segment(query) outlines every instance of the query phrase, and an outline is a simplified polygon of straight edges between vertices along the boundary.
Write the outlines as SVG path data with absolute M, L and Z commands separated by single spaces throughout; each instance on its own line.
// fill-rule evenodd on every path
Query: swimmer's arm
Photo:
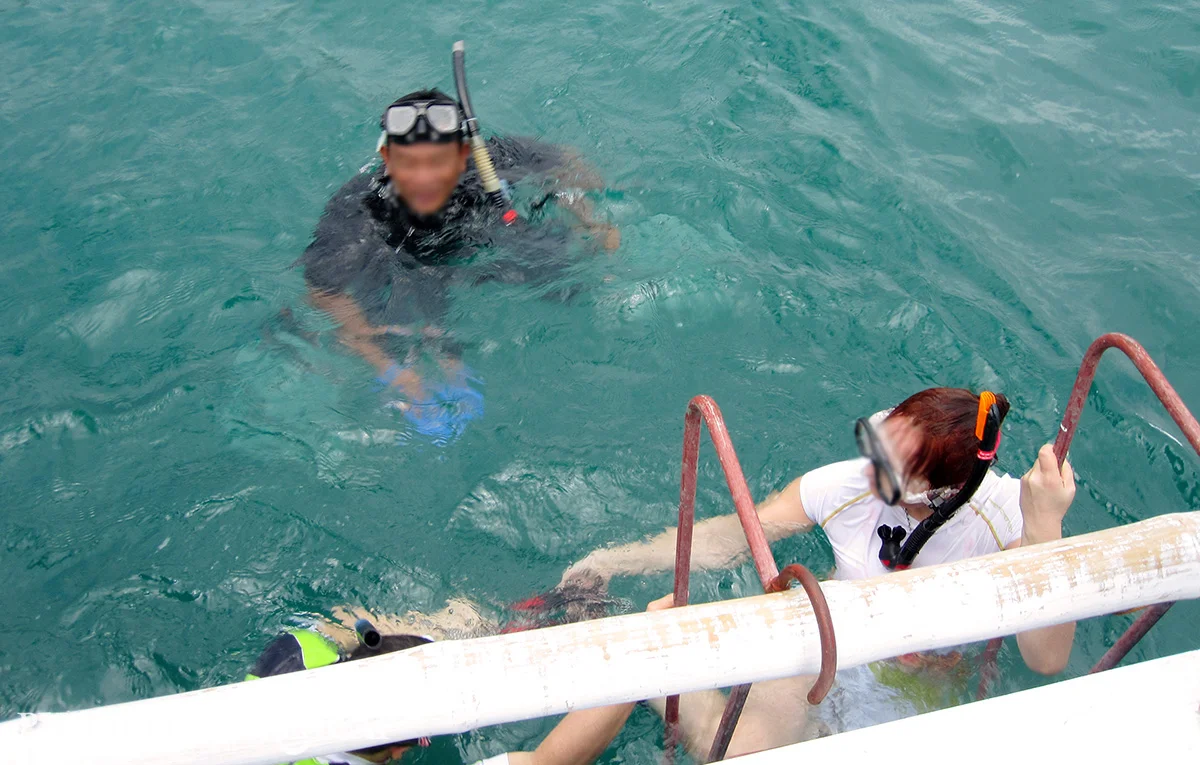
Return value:
M 1044 445 L 1034 465 L 1021 479 L 1020 503 L 1023 521 L 1022 538 L 1008 545 L 1007 549 L 1062 540 L 1062 523 L 1076 492 L 1073 471 L 1068 461 L 1060 469 L 1052 446 Z M 1058 674 L 1066 668 L 1072 649 L 1075 631 L 1075 622 L 1018 633 L 1016 637 L 1022 658 L 1030 669 L 1044 675 Z
M 605 186 L 602 176 L 596 169 L 574 150 L 562 147 L 563 162 L 549 173 L 563 190 L 559 195 L 559 204 L 573 214 L 590 234 L 602 243 L 605 248 L 610 251 L 617 249 L 620 244 L 620 232 L 616 226 L 599 220 L 595 217 L 595 204 L 580 192 L 591 190 L 603 190 Z
M 603 190 L 605 186 L 604 180 L 599 171 L 576 150 L 572 148 L 560 146 L 558 149 L 562 156 L 562 162 L 552 169 L 549 174 L 562 186 L 582 190 Z
M 312 305 L 328 314 L 338 325 L 337 334 L 340 342 L 369 363 L 381 375 L 385 374 L 394 362 L 376 343 L 375 338 L 387 332 L 387 328 L 377 327 L 370 323 L 356 301 L 346 293 L 328 291 L 309 287 L 309 299 Z M 405 369 L 396 374 L 393 385 L 402 388 L 412 401 L 423 398 L 420 377 L 411 369 Z
M 607 748 L 623 727 L 634 706 L 632 702 L 591 709 L 572 711 L 560 721 L 534 752 L 508 753 L 509 765 L 590 765 Z
M 1022 659 L 1031 670 L 1042 675 L 1055 675 L 1065 670 L 1072 650 L 1076 626 L 1075 621 L 1070 623 L 1030 630 L 1020 633 L 1015 636 Z M 1024 533 L 1022 539 L 1010 544 L 1006 549 L 1015 549 L 1025 544 L 1036 544 L 1061 539 L 1061 530 L 1057 537 L 1049 538 L 1026 539 Z
M 604 751 L 621 730 L 634 707 L 634 703 L 626 703 L 591 709 L 574 711 L 565 716 L 533 752 L 515 752 L 508 755 L 509 765 L 591 765 Z
M 446 607 L 427 616 L 411 612 L 403 617 L 403 621 L 409 624 L 408 630 L 412 632 L 413 616 L 417 617 L 416 622 L 427 625 L 426 634 L 436 639 L 443 639 L 492 636 L 499 633 L 499 625 L 482 615 L 474 603 L 462 598 L 449 599 Z
M 341 342 L 372 365 L 381 374 L 393 361 L 378 347 L 374 339 L 379 333 L 370 323 L 355 300 L 345 293 L 328 291 L 309 287 L 309 300 L 312 305 L 328 314 L 338 324 L 337 335 Z
M 674 567 L 676 536 L 676 528 L 669 528 L 663 533 L 649 540 L 619 547 L 596 550 L 569 568 L 563 578 L 563 582 L 580 575 L 598 575 L 606 580 L 614 576 L 645 574 L 669 570 Z M 730 568 L 745 560 L 750 550 L 736 513 L 702 521 L 694 526 L 693 534 L 692 570 Z M 781 492 L 772 493 L 757 508 L 768 542 L 773 542 L 810 529 L 814 525 L 805 512 L 800 497 L 799 484 L 801 479 L 797 478 Z
M 1027 631 L 1016 635 L 1019 651 L 1026 665 L 1034 672 L 1044 675 L 1055 675 L 1065 670 L 1072 650 L 1075 632 L 1075 622 Z
M 572 213 L 591 236 L 601 242 L 606 250 L 612 251 L 620 247 L 620 232 L 618 226 L 597 220 L 595 216 L 594 203 L 586 197 L 580 196 L 559 196 L 559 204 Z
M 340 624 L 325 622 L 317 627 L 344 648 L 352 648 L 358 641 L 353 629 L 357 620 L 365 618 L 382 634 L 415 634 L 429 637 L 435 640 L 458 639 L 489 636 L 499 633 L 499 625 L 483 616 L 472 601 L 457 598 L 449 600 L 446 607 L 428 615 L 413 610 L 404 614 L 374 613 L 362 608 L 336 607 L 331 614 Z

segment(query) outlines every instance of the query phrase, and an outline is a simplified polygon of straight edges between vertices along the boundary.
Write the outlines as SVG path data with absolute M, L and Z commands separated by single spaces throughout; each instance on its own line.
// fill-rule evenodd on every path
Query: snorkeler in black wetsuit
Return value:
M 459 103 L 438 90 L 425 90 L 406 95 L 390 105 L 384 115 L 379 149 L 384 165 L 377 171 L 363 173 L 345 184 L 328 203 L 309 248 L 301 258 L 311 302 L 337 321 L 339 339 L 375 368 L 380 384 L 399 390 L 405 400 L 396 404 L 419 431 L 443 440 L 454 437 L 464 422 L 482 411 L 482 398 L 441 322 L 446 311 L 448 286 L 493 280 L 524 282 L 543 280 L 561 270 L 565 236 L 530 225 L 509 228 L 513 215 L 492 205 L 470 160 Z M 534 173 L 571 181 L 575 187 L 597 184 L 567 150 L 525 139 L 493 138 L 488 142 L 498 175 L 508 184 Z M 592 221 L 586 201 L 565 204 L 608 250 L 620 244 L 616 228 Z M 501 259 L 475 264 L 473 256 L 482 246 L 509 249 L 518 244 L 525 262 Z M 432 384 L 415 366 L 424 351 L 434 356 L 439 369 Z M 546 248 L 547 238 L 556 240 L 557 247 Z

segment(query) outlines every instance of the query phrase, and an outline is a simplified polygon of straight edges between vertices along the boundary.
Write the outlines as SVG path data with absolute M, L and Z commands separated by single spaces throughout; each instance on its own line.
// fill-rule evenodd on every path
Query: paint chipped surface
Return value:
M 37 761 L 67 740 L 89 741 L 94 761 L 133 761 L 137 742 L 124 737 L 105 752 L 111 729 L 172 730 L 178 745 L 217 761 L 234 751 L 269 762 L 282 742 L 304 742 L 305 752 L 342 750 L 348 732 L 369 730 L 392 740 L 448 733 L 604 704 L 818 672 L 820 660 L 819 636 L 806 594 L 799 589 L 776 594 L 618 617 L 492 637 L 442 642 L 400 653 L 219 688 L 82 711 L 24 718 L 0 725 L 0 751 L 32 754 L 14 761 Z M 952 646 L 1036 627 L 1167 600 L 1200 596 L 1200 513 L 1188 513 L 942 566 L 917 569 L 868 580 L 823 583 L 839 645 L 839 667 L 849 667 L 904 653 Z M 222 739 L 198 735 L 193 741 L 172 722 L 182 719 L 221 719 Z M 347 686 L 363 689 L 352 709 L 310 704 L 312 698 L 335 697 Z M 391 690 L 399 686 L 415 691 L 399 697 Z

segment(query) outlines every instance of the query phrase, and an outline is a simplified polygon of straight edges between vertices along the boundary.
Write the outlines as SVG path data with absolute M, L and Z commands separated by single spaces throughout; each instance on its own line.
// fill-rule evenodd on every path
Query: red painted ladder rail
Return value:
M 692 538 L 701 418 L 705 420 L 723 469 L 764 590 L 771 593 L 785 589 L 793 578 L 801 581 L 813 604 L 822 640 L 822 670 L 809 696 L 810 703 L 818 703 L 831 687 L 836 666 L 836 649 L 828 610 L 815 578 L 802 566 L 789 566 L 780 575 L 756 512 L 752 498 L 717 404 L 708 396 L 697 396 L 690 402 L 686 413 L 678 532 L 677 537 L 674 606 L 683 606 L 688 602 Z M 1103 353 L 1113 347 L 1125 354 L 1138 370 L 1196 451 L 1200 456 L 1200 425 L 1143 346 L 1130 336 L 1112 332 L 1095 339 L 1082 360 L 1054 446 L 1060 466 L 1064 462 Z M 1118 664 L 1174 603 L 1161 603 L 1147 609 L 1089 672 L 1104 671 Z M 707 761 L 722 760 L 751 686 L 746 685 L 733 689 Z M 666 746 L 668 762 L 673 756 L 677 740 L 679 697 L 668 698 L 666 716 Z M 1001 643 L 994 639 L 987 648 L 978 696 L 985 696 L 993 673 L 985 669 L 993 665 Z
M 789 565 L 780 573 L 771 552 L 750 492 L 719 408 L 712 398 L 701 394 L 691 400 L 686 413 L 676 551 L 673 605 L 679 607 L 688 604 L 701 419 L 706 423 L 721 465 L 758 574 L 766 593 L 779 592 L 788 588 L 792 581 L 799 581 L 809 597 L 818 623 L 822 657 L 820 673 L 808 696 L 809 703 L 818 704 L 832 687 L 837 666 L 835 637 L 827 605 L 816 578 L 803 566 Z M 706 762 L 720 761 L 724 757 L 751 686 L 747 684 L 732 689 Z M 673 759 L 678 740 L 679 695 L 668 697 L 665 718 L 665 760 L 669 764 Z
M 1092 343 L 1083 357 L 1054 446 L 1060 467 L 1065 460 L 1076 431 L 1081 414 L 1096 374 L 1101 357 L 1106 350 L 1114 348 L 1125 354 L 1138 370 L 1195 450 L 1200 456 L 1200 425 L 1157 365 L 1142 346 L 1131 337 L 1118 333 L 1109 333 L 1101 336 Z M 1117 665 L 1174 603 L 1162 603 L 1147 608 L 1091 670 L 1089 674 L 1109 669 Z M 998 638 L 989 643 L 983 662 L 985 668 L 993 667 L 1001 643 Z M 980 699 L 986 695 L 993 672 L 985 670 L 977 695 Z
M 1141 345 L 1131 337 L 1118 333 L 1108 333 L 1096 339 L 1086 352 L 1080 367 L 1054 447 L 1060 466 L 1066 457 L 1101 357 L 1106 350 L 1114 348 L 1125 354 L 1141 374 L 1194 449 L 1200 456 L 1200 425 L 1157 365 Z M 1089 672 L 1094 673 L 1115 667 L 1174 603 L 1163 603 L 1149 607 Z

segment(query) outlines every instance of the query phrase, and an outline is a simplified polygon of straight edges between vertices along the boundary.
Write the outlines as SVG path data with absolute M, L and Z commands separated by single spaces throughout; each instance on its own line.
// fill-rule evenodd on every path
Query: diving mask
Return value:
M 396 104 L 389 107 L 383 116 L 383 135 L 394 143 L 409 144 L 421 142 L 444 143 L 461 141 L 463 124 L 460 110 L 457 104 L 428 101 Z
M 956 490 L 952 487 L 933 488 L 920 491 L 912 491 L 913 484 L 918 483 L 909 475 L 907 466 L 901 464 L 894 458 L 895 448 L 883 430 L 883 423 L 894 409 L 890 408 L 873 414 L 868 418 L 861 418 L 856 422 L 855 433 L 860 455 L 870 461 L 874 470 L 876 491 L 886 504 L 895 506 L 900 504 L 933 506 Z
M 877 413 L 868 418 L 860 418 L 855 423 L 855 437 L 860 455 L 869 460 L 873 468 L 875 489 L 878 496 L 888 505 L 898 505 L 902 500 L 907 503 L 920 503 L 925 501 L 925 493 L 916 494 L 909 491 L 909 482 L 908 467 L 897 460 L 894 446 L 882 425 L 892 410 L 888 409 Z

